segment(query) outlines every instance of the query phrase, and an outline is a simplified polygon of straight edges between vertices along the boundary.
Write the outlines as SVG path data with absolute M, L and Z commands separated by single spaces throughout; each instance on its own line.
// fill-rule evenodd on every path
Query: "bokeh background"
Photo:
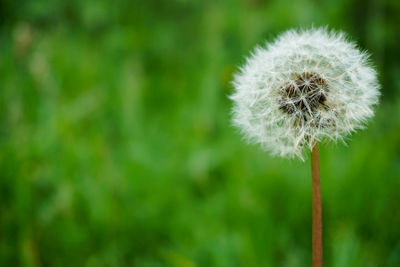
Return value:
M 230 100 L 232 74 L 255 46 L 272 39 L 280 32 L 293 27 L 326 25 L 347 32 L 362 48 L 370 51 L 383 87 L 381 101 L 368 128 L 356 134 L 345 144 L 329 144 L 321 148 L 325 264 L 334 267 L 400 266 L 400 2 L 396 0 L 337 0 L 333 1 L 189 0 L 150 1 L 44 0 L 0 0 L 0 266 L 126 266 L 154 267 L 235 266 L 311 266 L 311 195 L 310 162 L 273 158 L 256 146 L 245 144 L 236 130 L 230 126 Z

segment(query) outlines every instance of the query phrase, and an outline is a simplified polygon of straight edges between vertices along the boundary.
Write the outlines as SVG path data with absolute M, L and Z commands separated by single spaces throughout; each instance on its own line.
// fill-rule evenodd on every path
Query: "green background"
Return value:
M 0 0 L 0 266 L 166 266 L 181 267 L 204 266 L 311 266 L 311 195 L 310 162 L 274 158 L 256 146 L 246 144 L 230 123 L 231 103 L 227 97 L 232 91 L 232 75 L 256 45 L 272 40 L 277 34 L 289 28 L 328 25 L 331 29 L 344 30 L 364 49 L 370 51 L 382 85 L 381 102 L 367 128 L 347 140 L 346 144 L 331 144 L 321 147 L 325 266 L 341 267 L 400 266 L 400 2 L 396 0 L 277 1 L 243 0 L 208 1 L 174 0 L 164 1 Z

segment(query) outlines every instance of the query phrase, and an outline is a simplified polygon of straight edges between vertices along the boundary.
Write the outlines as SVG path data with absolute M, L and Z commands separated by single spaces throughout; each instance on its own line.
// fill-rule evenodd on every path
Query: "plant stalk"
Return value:
M 312 267 L 322 267 L 323 258 L 322 235 L 322 208 L 321 193 L 320 176 L 320 172 L 319 153 L 318 144 L 316 143 L 313 148 L 311 154 L 311 160 L 312 182 Z

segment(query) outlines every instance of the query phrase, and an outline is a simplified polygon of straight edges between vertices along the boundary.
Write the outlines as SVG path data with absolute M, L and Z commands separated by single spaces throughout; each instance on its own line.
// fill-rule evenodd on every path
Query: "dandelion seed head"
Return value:
M 257 47 L 240 70 L 235 76 L 233 83 L 235 90 L 231 97 L 233 101 L 233 122 L 250 142 L 259 143 L 263 148 L 283 157 L 292 157 L 299 156 L 302 160 L 305 148 L 311 149 L 316 142 L 327 139 L 335 141 L 342 140 L 347 135 L 364 126 L 367 120 L 373 116 L 373 106 L 378 103 L 379 89 L 375 70 L 370 66 L 368 54 L 358 49 L 354 43 L 346 40 L 344 34 L 326 30 L 326 28 L 314 28 L 307 30 L 291 30 L 280 35 L 273 43 L 268 43 L 263 47 Z

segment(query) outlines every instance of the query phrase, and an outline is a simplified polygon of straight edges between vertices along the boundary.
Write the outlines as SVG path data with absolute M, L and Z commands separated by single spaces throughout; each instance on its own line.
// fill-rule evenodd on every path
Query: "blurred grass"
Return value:
M 0 266 L 311 266 L 311 192 L 309 162 L 273 158 L 255 146 L 245 144 L 236 130 L 230 126 L 230 103 L 227 97 L 231 92 L 232 74 L 254 46 L 291 27 L 328 24 L 333 28 L 347 31 L 363 48 L 371 51 L 383 85 L 381 104 L 368 128 L 354 135 L 346 146 L 330 144 L 321 149 L 322 180 L 326 266 L 400 266 L 400 123 L 399 2 L 394 0 L 378 1 L 238 1 L 60 1 L 2 1 L 0 19 Z

